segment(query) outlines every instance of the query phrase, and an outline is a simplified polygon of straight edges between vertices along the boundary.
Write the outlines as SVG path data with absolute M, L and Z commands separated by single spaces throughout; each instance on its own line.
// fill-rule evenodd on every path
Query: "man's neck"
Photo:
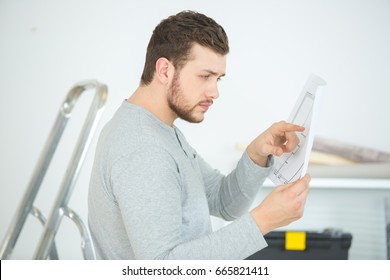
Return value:
M 136 90 L 127 100 L 128 102 L 139 106 L 144 108 L 154 115 L 159 119 L 168 125 L 173 127 L 173 123 L 177 116 L 170 108 L 167 101 L 167 96 L 165 92 L 158 88 L 155 88 L 152 84 L 147 86 L 139 86 Z

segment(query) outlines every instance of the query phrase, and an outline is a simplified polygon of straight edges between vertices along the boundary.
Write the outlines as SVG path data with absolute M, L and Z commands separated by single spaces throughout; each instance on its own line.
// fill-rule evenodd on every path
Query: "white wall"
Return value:
M 374 0 L 315 1 L 311 0 L 286 1 L 211 1 L 207 0 L 187 1 L 118 1 L 75 1 L 26 0 L 22 1 L 0 0 L 0 237 L 3 238 L 32 173 L 33 169 L 65 95 L 75 82 L 87 79 L 95 79 L 109 86 L 109 100 L 98 130 L 107 122 L 123 99 L 128 97 L 137 86 L 143 65 L 146 45 L 153 29 L 160 20 L 183 9 L 191 9 L 208 14 L 224 26 L 229 36 L 231 49 L 228 59 L 227 75 L 220 84 L 220 98 L 209 111 L 203 124 L 194 125 L 178 122 L 190 142 L 213 166 L 227 173 L 241 154 L 233 148 L 238 143 L 246 143 L 274 122 L 287 117 L 309 73 L 313 72 L 323 77 L 328 83 L 328 94 L 324 101 L 318 132 L 320 136 L 341 140 L 390 152 L 389 109 L 390 51 L 390 1 Z M 49 211 L 53 197 L 60 183 L 86 110 L 89 105 L 89 98 L 83 98 L 78 105 L 63 140 L 63 146 L 57 153 L 36 204 L 45 212 Z M 86 204 L 89 176 L 96 142 L 95 138 L 78 181 L 70 206 L 86 220 L 87 212 Z M 80 258 L 77 230 L 67 220 L 59 234 L 60 258 Z M 13 258 L 31 258 L 34 248 L 33 241 L 39 237 L 38 225 L 33 220 L 28 223 Z

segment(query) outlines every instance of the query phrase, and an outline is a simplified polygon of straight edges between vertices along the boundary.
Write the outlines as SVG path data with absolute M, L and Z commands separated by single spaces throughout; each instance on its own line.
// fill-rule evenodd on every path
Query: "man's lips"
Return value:
M 213 101 L 211 100 L 209 101 L 204 101 L 199 103 L 200 108 L 201 107 L 206 111 L 207 111 L 209 107 L 213 104 Z

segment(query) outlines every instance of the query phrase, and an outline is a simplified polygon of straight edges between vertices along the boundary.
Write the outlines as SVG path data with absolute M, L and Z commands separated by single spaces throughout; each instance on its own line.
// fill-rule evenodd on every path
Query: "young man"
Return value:
M 185 11 L 164 20 L 155 28 L 148 46 L 145 65 L 140 84 L 131 97 L 124 101 L 109 123 L 104 128 L 100 136 L 90 183 L 89 204 L 89 224 L 98 259 L 243 259 L 268 245 L 262 236 L 275 228 L 289 224 L 302 216 L 310 179 L 308 175 L 291 184 L 278 187 L 265 198 L 263 202 L 249 213 L 248 210 L 259 188 L 269 173 L 272 157 L 290 151 L 297 145 L 298 139 L 295 133 L 304 128 L 283 122 L 275 123 L 252 142 L 244 153 L 237 166 L 228 176 L 224 176 L 209 166 L 188 143 L 174 123 L 177 117 L 195 123 L 201 122 L 213 102 L 219 96 L 217 81 L 225 75 L 226 57 L 229 50 L 227 37 L 223 28 L 212 19 L 200 13 Z M 210 214 L 233 222 L 212 233 Z

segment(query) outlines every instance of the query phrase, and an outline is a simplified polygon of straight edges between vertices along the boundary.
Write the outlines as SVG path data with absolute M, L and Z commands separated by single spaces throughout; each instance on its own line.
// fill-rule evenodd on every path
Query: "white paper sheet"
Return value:
M 275 185 L 287 184 L 300 178 L 306 174 L 310 155 L 313 143 L 315 132 L 316 120 L 318 117 L 318 111 L 321 97 L 323 94 L 326 83 L 323 79 L 313 74 L 311 74 L 308 78 L 306 83 L 300 95 L 288 120 L 291 123 L 297 124 L 305 127 L 305 131 L 296 134 L 300 140 L 300 142 L 293 152 L 284 154 L 280 157 L 274 157 L 274 165 L 269 177 Z

